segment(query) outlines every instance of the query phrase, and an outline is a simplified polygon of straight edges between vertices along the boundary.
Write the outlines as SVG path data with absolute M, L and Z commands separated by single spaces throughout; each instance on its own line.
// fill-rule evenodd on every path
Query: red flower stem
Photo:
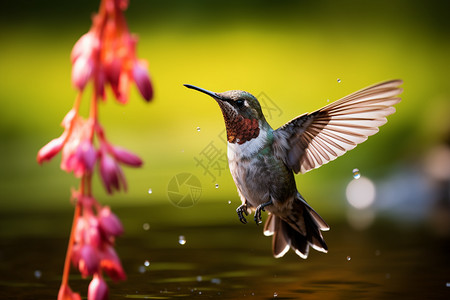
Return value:
M 61 287 L 69 285 L 68 284 L 70 267 L 72 252 L 74 241 L 75 231 L 78 219 L 79 219 L 82 205 L 81 201 L 77 197 L 76 202 L 74 214 L 71 231 L 69 241 L 66 255 L 65 260 L 63 273 Z M 85 176 L 83 176 L 81 180 L 80 187 L 80 195 L 83 195 L 84 191 L 84 182 Z

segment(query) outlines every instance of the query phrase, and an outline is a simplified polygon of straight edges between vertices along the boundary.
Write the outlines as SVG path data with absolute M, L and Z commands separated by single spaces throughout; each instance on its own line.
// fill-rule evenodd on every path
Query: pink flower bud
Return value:
M 148 72 L 147 65 L 146 61 L 142 60 L 138 60 L 140 61 L 135 61 L 132 72 L 133 74 L 133 78 L 142 96 L 145 100 L 149 101 L 152 99 L 153 95 L 153 89 Z
M 117 255 L 114 249 L 110 246 L 106 246 L 104 250 L 101 254 L 101 260 L 100 264 L 101 268 L 105 271 L 112 280 L 116 281 L 120 280 L 124 280 L 126 279 L 126 275 L 123 269 L 118 256 Z
M 85 86 L 90 79 L 93 72 L 94 67 L 94 63 L 93 59 L 89 56 L 81 55 L 83 56 L 80 56 L 74 61 L 72 69 L 72 82 L 74 86 L 80 90 L 83 90 Z
M 96 162 L 97 156 L 97 152 L 94 147 L 92 143 L 88 140 L 84 140 L 78 145 L 77 152 L 79 156 L 80 160 L 80 164 L 81 162 L 84 166 L 84 169 L 90 172 L 93 168 Z
M 109 82 L 112 88 L 117 90 L 119 82 L 120 75 L 121 69 L 121 61 L 117 58 L 113 57 L 115 58 L 112 58 L 108 61 L 104 63 L 104 68 L 107 81 Z
M 71 257 L 71 261 L 74 267 L 77 268 L 78 268 L 79 263 L 80 259 L 80 254 L 81 246 L 80 244 L 76 242 L 73 246 L 72 251 Z
M 87 244 L 86 244 L 81 247 L 79 254 L 78 268 L 83 277 L 94 274 L 98 271 L 100 261 L 96 251 L 91 245 Z
M 106 153 L 106 151 L 102 151 L 102 153 L 99 166 L 100 170 L 101 177 L 104 185 L 108 193 L 112 193 L 114 189 L 119 191 L 121 187 L 126 191 L 126 182 L 122 170 L 113 157 Z
M 130 166 L 139 167 L 141 166 L 143 162 L 142 161 L 138 156 L 128 151 L 123 148 L 115 146 L 111 146 L 113 147 L 110 147 L 110 150 L 116 159 L 122 163 L 123 163 Z
M 99 41 L 96 37 L 92 32 L 88 32 L 79 38 L 77 42 L 75 44 L 72 50 L 71 55 L 71 59 L 72 63 L 81 56 L 90 56 L 92 52 L 98 49 L 99 47 Z
M 106 206 L 102 208 L 99 214 L 99 225 L 101 229 L 106 235 L 111 236 L 116 236 L 121 235 L 124 231 L 123 227 L 119 219 L 116 215 L 111 212 L 110 208 Z
M 75 109 L 71 109 L 65 116 L 61 124 L 64 128 L 68 129 L 70 126 L 72 122 L 77 115 L 77 113 Z
M 90 222 L 90 226 L 87 229 L 85 233 L 85 239 L 86 243 L 91 245 L 95 248 L 96 248 L 100 247 L 101 243 L 102 240 L 99 225 L 99 221 L 98 223 L 97 219 L 91 218 L 94 219 Z
M 67 285 L 61 285 L 60 289 L 58 293 L 58 300 L 81 300 L 81 298 L 79 294 L 78 293 L 74 293 Z
M 84 218 L 78 218 L 77 221 L 74 234 L 74 239 L 76 243 L 84 243 L 85 241 L 85 234 L 87 226 L 86 222 Z
M 95 274 L 92 280 L 89 285 L 88 290 L 88 300 L 107 300 L 108 298 L 108 288 L 106 283 L 102 277 L 101 277 L 97 274 Z
M 45 161 L 48 161 L 52 159 L 55 155 L 59 153 L 64 145 L 65 139 L 65 134 L 63 134 L 63 135 L 59 137 L 52 140 L 39 150 L 37 157 L 37 162 L 40 164 Z

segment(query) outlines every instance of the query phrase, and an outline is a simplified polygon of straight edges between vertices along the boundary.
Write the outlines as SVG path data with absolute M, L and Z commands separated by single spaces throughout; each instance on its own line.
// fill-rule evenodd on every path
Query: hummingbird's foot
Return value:
M 246 216 L 248 215 L 247 206 L 246 204 L 241 204 L 236 210 L 237 213 L 240 221 L 244 224 L 248 223 L 247 222 L 246 218 L 244 217 L 244 213 Z
M 260 205 L 256 208 L 254 216 L 254 220 L 258 226 L 262 221 L 261 212 L 264 211 L 265 211 L 265 207 L 272 204 L 272 200 L 269 201 Z

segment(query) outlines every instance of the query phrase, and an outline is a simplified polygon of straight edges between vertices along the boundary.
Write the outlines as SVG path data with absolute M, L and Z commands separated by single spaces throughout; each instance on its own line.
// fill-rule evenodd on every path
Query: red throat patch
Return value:
M 235 143 L 242 144 L 254 138 L 258 137 L 260 131 L 259 127 L 259 123 L 257 119 L 247 119 L 239 115 L 234 118 L 230 119 L 231 118 L 225 118 L 225 122 L 227 133 L 227 139 L 229 143 Z

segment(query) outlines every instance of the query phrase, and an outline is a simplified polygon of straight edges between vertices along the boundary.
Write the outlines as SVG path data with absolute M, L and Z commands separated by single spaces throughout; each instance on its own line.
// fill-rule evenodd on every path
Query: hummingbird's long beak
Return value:
M 184 84 L 185 87 L 199 91 L 208 95 L 216 99 L 218 99 L 222 100 L 222 96 L 221 98 L 218 94 L 205 89 L 201 88 L 188 84 Z

